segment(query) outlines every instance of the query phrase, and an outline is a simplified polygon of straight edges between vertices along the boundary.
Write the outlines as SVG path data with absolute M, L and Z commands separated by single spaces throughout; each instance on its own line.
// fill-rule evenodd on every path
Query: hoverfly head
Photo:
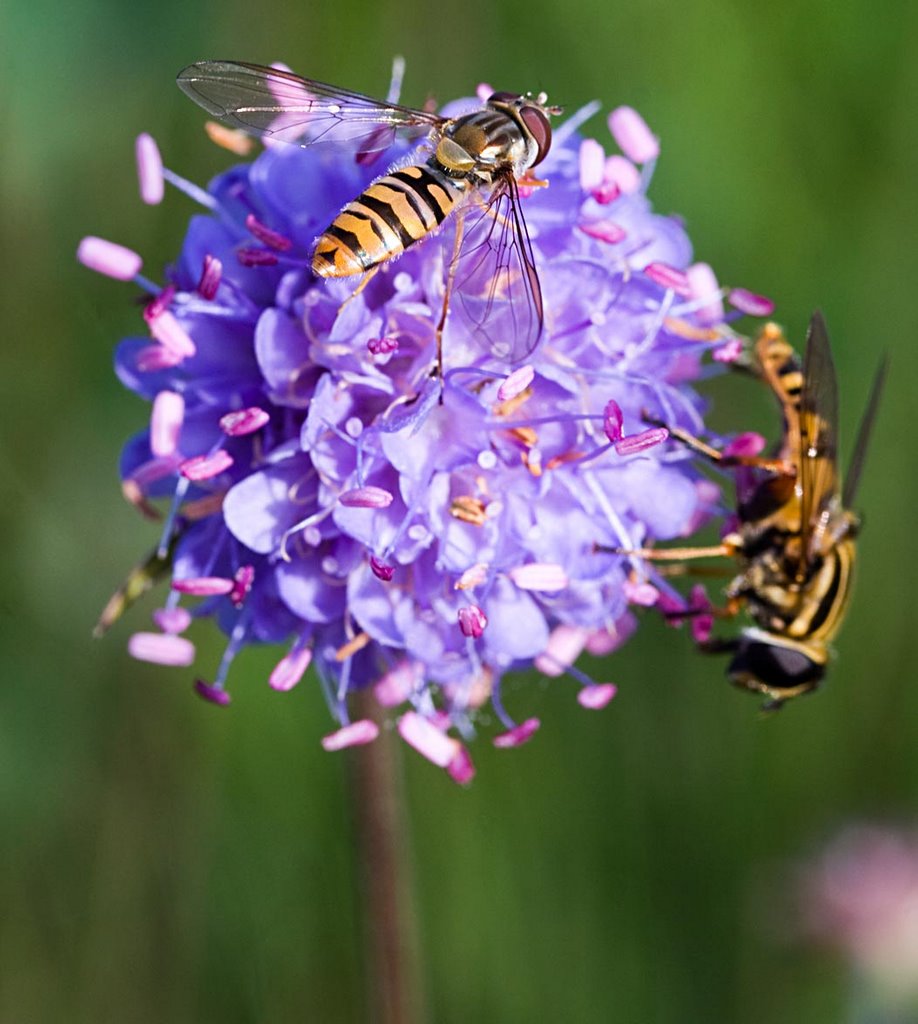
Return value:
M 547 96 L 544 92 L 533 98 L 529 92 L 525 95 L 500 91 L 492 94 L 488 100 L 488 104 L 504 110 L 520 123 L 535 145 L 537 155 L 530 166 L 536 166 L 545 158 L 551 146 L 552 132 L 549 118 L 561 113 L 561 108 L 547 105 Z
M 787 700 L 816 689 L 825 675 L 825 664 L 809 653 L 800 645 L 750 630 L 739 638 L 736 652 L 727 669 L 727 674 L 734 685 L 751 692 L 765 695 L 768 699 L 763 707 L 763 711 L 775 711 Z

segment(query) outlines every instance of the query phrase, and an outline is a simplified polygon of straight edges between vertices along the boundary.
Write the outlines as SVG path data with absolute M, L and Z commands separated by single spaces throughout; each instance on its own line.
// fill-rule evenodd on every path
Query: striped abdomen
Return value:
M 756 342 L 756 353 L 763 377 L 774 392 L 781 405 L 785 422 L 786 444 L 791 445 L 798 439 L 800 407 L 804 381 L 803 371 L 800 359 L 776 324 L 766 324 Z M 785 451 L 782 456 L 787 457 L 795 453 Z
M 472 184 L 468 179 L 451 177 L 436 165 L 429 164 L 405 167 L 377 179 L 359 197 L 344 208 L 318 240 L 313 258 L 312 269 L 320 277 L 338 277 L 362 273 L 397 255 L 436 228 L 453 209 Z
M 847 538 L 828 551 L 812 576 L 800 589 L 789 587 L 781 580 L 757 587 L 748 596 L 750 612 L 758 625 L 776 635 L 815 644 L 828 644 L 837 632 L 844 617 L 851 591 L 856 544 L 852 538 Z

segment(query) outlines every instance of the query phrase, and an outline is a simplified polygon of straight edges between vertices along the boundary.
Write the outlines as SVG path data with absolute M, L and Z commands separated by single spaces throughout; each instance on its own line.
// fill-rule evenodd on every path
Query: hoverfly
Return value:
M 551 144 L 550 117 L 561 113 L 560 108 L 547 105 L 547 97 L 494 92 L 479 110 L 452 118 L 372 98 L 280 70 L 242 62 L 206 61 L 187 66 L 177 77 L 179 87 L 213 116 L 250 134 L 307 146 L 322 143 L 348 143 L 361 158 L 384 150 L 398 137 L 417 138 L 426 135 L 432 153 L 425 161 L 394 169 L 376 179 L 339 213 L 314 244 L 311 270 L 321 278 L 365 275 L 359 289 L 377 269 L 432 232 L 455 212 L 456 236 L 437 331 L 437 364 L 442 379 L 441 337 L 454 280 L 474 331 L 485 336 L 494 355 L 516 361 L 528 355 L 537 345 L 543 326 L 543 302 L 532 249 L 519 198 L 519 184 L 542 185 L 528 173 L 546 157 Z
M 732 653 L 727 675 L 736 686 L 766 696 L 765 711 L 780 708 L 787 700 L 817 688 L 826 672 L 830 643 L 841 627 L 851 593 L 859 520 L 852 508 L 885 378 L 885 361 L 877 372 L 859 430 L 848 475 L 842 488 L 837 465 L 837 381 L 824 318 L 817 311 L 810 320 L 803 364 L 776 324 L 766 324 L 755 341 L 753 372 L 765 382 L 780 403 L 784 433 L 773 458 L 727 456 L 676 427 L 670 431 L 676 439 L 721 466 L 737 467 L 737 527 L 711 548 L 647 549 L 627 553 L 657 560 L 685 561 L 710 556 L 734 556 L 740 569 L 726 589 L 726 606 L 719 614 L 732 617 L 745 607 L 754 623 L 735 638 L 708 640 L 700 645 L 704 651 Z

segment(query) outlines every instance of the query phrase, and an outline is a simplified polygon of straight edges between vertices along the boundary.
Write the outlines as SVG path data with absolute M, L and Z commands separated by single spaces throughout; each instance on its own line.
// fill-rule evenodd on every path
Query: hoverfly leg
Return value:
M 455 279 L 464 231 L 465 209 L 460 208 L 455 215 L 455 236 L 453 252 L 448 267 L 440 316 L 437 325 L 435 334 L 436 342 L 436 368 L 437 378 L 442 387 L 444 377 L 443 368 L 443 357 L 442 336 L 448 314 L 450 299 Z
M 528 170 L 522 176 L 516 179 L 517 186 L 520 188 L 531 188 L 529 189 L 548 187 L 549 183 L 547 179 L 534 178 Z
M 643 419 L 652 426 L 662 427 L 668 430 L 672 437 L 696 453 L 714 462 L 721 462 L 724 457 L 722 453 L 705 442 L 679 427 L 672 427 L 652 417 L 644 415 Z
M 757 468 L 780 476 L 796 476 L 796 470 L 792 463 L 785 459 L 763 458 L 755 456 L 727 455 L 681 428 L 671 426 L 645 413 L 642 418 L 650 425 L 666 428 L 672 437 L 696 453 L 719 465 L 726 467 L 746 467 Z
M 696 647 L 700 652 L 708 654 L 714 654 L 735 653 L 739 648 L 739 640 L 735 638 L 722 638 L 712 637 L 708 639 L 697 643 Z
M 338 308 L 337 315 L 340 315 L 349 303 L 361 293 L 375 276 L 381 268 L 382 264 L 377 264 L 368 269 L 363 275 L 354 291 L 347 296 Z
M 735 571 L 734 567 L 725 565 L 717 566 L 696 565 L 687 563 L 678 563 L 671 565 L 662 565 L 656 570 L 660 576 L 669 578 L 680 576 L 711 577 L 723 578 L 734 575 Z
M 703 616 L 711 616 L 718 619 L 731 619 L 738 615 L 743 603 L 735 599 L 730 599 L 725 606 L 721 607 L 709 605 L 702 607 L 691 607 L 663 612 L 663 618 L 668 622 L 677 624 L 687 620 Z
M 708 610 L 708 614 L 720 619 L 729 619 L 734 618 L 738 615 L 744 604 L 744 600 L 734 597 L 729 597 L 726 604 L 722 607 L 711 606 Z
M 796 468 L 792 462 L 786 459 L 774 458 L 763 458 L 751 456 L 721 456 L 719 464 L 728 467 L 749 467 L 759 469 L 777 476 L 796 477 L 797 473 Z
M 725 541 L 718 545 L 706 547 L 666 548 L 643 548 L 631 549 L 617 548 L 611 549 L 612 553 L 630 557 L 653 561 L 670 561 L 681 562 L 696 559 L 718 557 L 734 557 L 738 548 L 733 544 Z

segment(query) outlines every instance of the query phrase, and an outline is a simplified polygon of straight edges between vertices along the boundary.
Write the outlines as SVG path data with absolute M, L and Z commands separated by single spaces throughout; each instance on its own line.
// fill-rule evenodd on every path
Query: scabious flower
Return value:
M 592 106 L 561 126 L 540 172 L 550 187 L 520 190 L 544 293 L 545 328 L 540 345 L 521 366 L 498 360 L 457 315 L 446 319 L 443 381 L 435 377 L 435 329 L 453 242 L 450 223 L 381 270 L 355 297 L 353 280 L 318 280 L 309 269 L 312 241 L 383 168 L 336 147 L 270 146 L 200 189 L 164 167 L 149 135 L 137 144 L 142 198 L 158 202 L 161 177 L 202 204 L 161 287 L 142 275 L 139 255 L 100 239 L 83 240 L 80 260 L 110 277 L 135 280 L 148 295 L 143 330 L 119 344 L 115 366 L 122 383 L 153 404 L 150 426 L 126 444 L 121 465 L 124 493 L 146 516 L 157 516 L 156 499 L 169 499 L 159 548 L 132 575 L 103 616 L 102 629 L 157 578 L 171 576 L 170 595 L 154 619 L 160 630 L 133 638 L 135 657 L 186 666 L 195 652 L 182 637 L 190 598 L 195 616 L 215 618 L 230 639 L 216 674 L 195 684 L 202 698 L 225 705 L 231 660 L 244 645 L 263 642 L 289 645 L 268 681 L 276 690 L 290 690 L 313 665 L 339 728 L 323 741 L 327 750 L 375 739 L 376 726 L 349 718 L 354 692 L 368 687 L 396 718 L 402 738 L 462 782 L 475 771 L 465 746 L 487 705 L 502 724 L 497 747 L 517 746 L 536 733 L 538 719 L 513 720 L 500 699 L 506 674 L 530 668 L 577 683 L 583 708 L 603 708 L 616 692 L 574 666 L 581 653 L 609 654 L 636 626 L 628 606 L 653 604 L 666 583 L 618 552 L 688 533 L 711 512 L 711 484 L 698 477 L 685 450 L 666 444 L 667 431 L 644 418 L 699 432 L 703 404 L 691 385 L 702 373 L 702 356 L 737 343 L 713 271 L 695 263 L 682 221 L 654 213 L 646 195 L 659 145 L 636 111 L 621 107 L 609 120 L 622 154 L 576 133 Z M 736 310 L 760 313 L 768 301 L 736 288 Z M 394 146 L 385 161 L 406 160 L 410 151 Z

